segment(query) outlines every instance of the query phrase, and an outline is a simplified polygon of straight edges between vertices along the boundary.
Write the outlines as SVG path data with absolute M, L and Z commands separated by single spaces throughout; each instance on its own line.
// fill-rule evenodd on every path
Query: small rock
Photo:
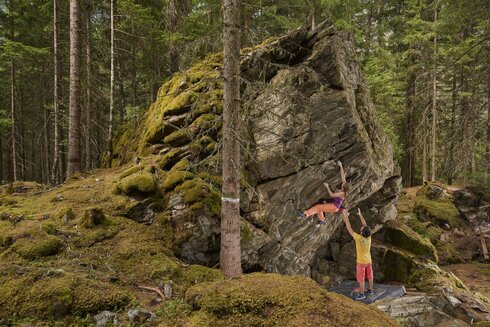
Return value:
M 172 289 L 173 281 L 170 280 L 169 282 L 164 284 L 163 291 L 164 295 L 166 299 L 170 299 L 172 296 Z
M 455 297 L 451 296 L 449 296 L 447 295 L 446 297 L 453 307 L 457 307 L 461 305 L 463 303 L 460 300 Z
M 97 327 L 103 327 L 108 325 L 106 324 L 113 324 L 116 317 L 116 314 L 112 312 L 105 310 L 107 311 L 103 311 L 96 315 L 94 317 L 95 322 Z
M 153 312 L 142 309 L 132 309 L 128 311 L 128 316 L 131 322 L 134 323 L 143 323 L 152 318 L 156 317 L 156 316 Z
M 52 202 L 60 202 L 64 200 L 64 198 L 63 194 L 57 194 L 52 200 Z

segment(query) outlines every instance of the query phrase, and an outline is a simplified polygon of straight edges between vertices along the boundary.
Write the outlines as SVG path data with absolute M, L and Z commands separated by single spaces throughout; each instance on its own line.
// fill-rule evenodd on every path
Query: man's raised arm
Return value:
M 349 216 L 349 212 L 346 210 L 345 209 L 342 213 L 342 219 L 343 219 L 347 229 L 349 233 L 353 238 L 354 236 L 354 231 L 352 229 L 348 216 Z
M 360 208 L 358 208 L 358 214 L 361 221 L 362 226 L 367 226 L 366 222 L 360 210 Z

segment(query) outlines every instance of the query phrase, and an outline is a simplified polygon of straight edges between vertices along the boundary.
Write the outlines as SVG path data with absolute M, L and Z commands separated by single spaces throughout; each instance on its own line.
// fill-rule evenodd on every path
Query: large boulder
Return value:
M 303 28 L 252 50 L 244 50 L 241 65 L 243 111 L 241 135 L 243 163 L 241 209 L 242 219 L 242 264 L 246 271 L 263 270 L 285 274 L 311 275 L 317 251 L 332 242 L 339 242 L 341 221 L 340 215 L 328 215 L 328 225 L 317 228 L 313 222 L 306 223 L 296 219 L 297 212 L 308 208 L 326 195 L 324 181 L 336 188 L 340 182 L 338 160 L 342 161 L 351 187 L 346 206 L 353 208 L 360 204 L 374 230 L 396 217 L 395 202 L 402 186 L 395 170 L 392 147 L 378 122 L 365 79 L 355 60 L 353 42 L 349 37 L 338 32 L 330 22 L 324 22 L 313 32 Z M 164 181 L 159 186 L 164 194 L 164 213 L 172 227 L 175 252 L 186 261 L 212 266 L 219 262 L 220 220 L 219 216 L 221 179 L 220 155 L 222 102 L 221 57 L 213 54 L 186 72 L 176 75 L 159 90 L 158 99 L 140 121 L 132 123 L 122 131 L 109 161 L 114 165 L 130 161 L 132 156 L 159 154 L 157 175 Z

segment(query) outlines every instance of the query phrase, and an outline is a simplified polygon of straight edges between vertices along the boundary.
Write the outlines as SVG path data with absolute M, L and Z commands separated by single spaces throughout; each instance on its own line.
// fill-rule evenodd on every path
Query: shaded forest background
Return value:
M 400 165 L 405 186 L 417 185 L 426 180 L 440 180 L 451 183 L 487 180 L 490 169 L 490 2 L 486 0 L 307 0 L 243 0 L 241 9 L 242 47 L 252 47 L 271 37 L 278 36 L 305 24 L 313 26 L 325 19 L 332 19 L 338 28 L 351 34 L 358 48 L 355 55 L 364 68 L 379 118 L 394 145 L 396 158 Z M 81 8 L 79 36 L 81 40 L 80 103 L 81 115 L 80 155 L 81 169 L 88 170 L 101 166 L 101 159 L 109 150 L 114 131 L 124 122 L 137 119 L 155 99 L 159 88 L 169 76 L 188 67 L 208 54 L 222 51 L 222 3 L 218 0 L 80 0 Z M 68 131 L 70 20 L 68 0 L 0 0 L 0 181 L 29 180 L 57 184 L 66 178 L 68 143 Z

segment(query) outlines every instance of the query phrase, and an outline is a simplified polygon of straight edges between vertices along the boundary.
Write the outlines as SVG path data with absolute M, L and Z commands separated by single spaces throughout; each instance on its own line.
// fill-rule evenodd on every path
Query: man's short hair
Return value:
M 361 230 L 361 235 L 366 238 L 370 237 L 371 235 L 371 231 L 369 227 L 367 226 L 363 226 Z

